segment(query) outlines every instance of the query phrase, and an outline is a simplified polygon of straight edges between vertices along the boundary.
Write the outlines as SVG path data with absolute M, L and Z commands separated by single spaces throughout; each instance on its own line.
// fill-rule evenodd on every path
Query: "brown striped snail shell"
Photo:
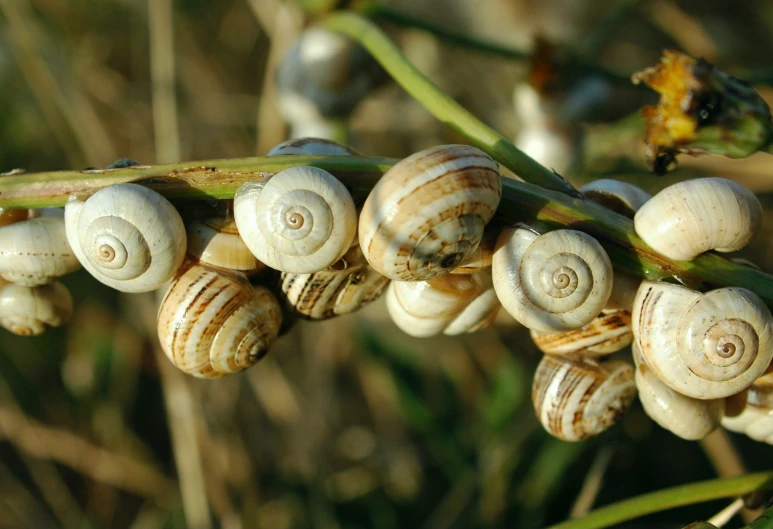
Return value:
M 72 197 L 65 207 L 65 222 L 67 238 L 75 255 L 87 271 L 99 281 L 116 290 L 134 293 L 151 291 L 159 288 L 173 276 L 185 257 L 187 241 L 184 224 L 180 215 L 171 203 L 158 193 L 146 187 L 135 184 L 119 184 L 100 189 L 84 202 Z
M 65 221 L 60 217 L 38 217 L 0 227 L 0 276 L 9 281 L 26 286 L 36 286 L 46 284 L 64 275 L 78 270 L 81 266 L 69 244 L 65 232 Z
M 364 255 L 374 269 L 390 279 L 404 281 L 424 281 L 446 274 L 474 254 L 483 236 L 485 225 L 492 217 L 501 199 L 501 180 L 496 162 L 483 152 L 473 147 L 461 145 L 447 145 L 430 148 L 412 155 L 393 166 L 379 181 L 368 196 L 359 219 L 359 241 Z
M 637 234 L 658 253 L 675 260 L 691 260 L 706 251 L 713 249 L 722 252 L 734 251 L 746 245 L 762 224 L 762 208 L 756 196 L 747 188 L 730 180 L 719 178 L 703 178 L 684 181 L 664 189 L 644 205 L 635 215 L 634 226 Z
M 198 264 L 188 259 L 174 277 L 161 303 L 158 314 L 158 334 L 163 350 L 172 363 L 184 372 L 200 378 L 215 378 L 241 371 L 254 364 L 263 357 L 277 337 L 282 321 L 281 309 L 274 295 L 267 288 L 251 285 L 243 273 Z
M 679 393 L 698 399 L 717 399 L 735 394 L 750 386 L 769 366 L 773 357 L 773 316 L 760 298 L 750 291 L 739 288 L 721 288 L 702 294 L 678 285 L 644 281 L 638 292 L 632 316 L 635 337 L 648 366 L 664 383 Z
M 537 417 L 549 434 L 566 441 L 578 441 L 601 433 L 616 423 L 628 409 L 636 396 L 633 366 L 617 359 L 597 363 L 591 360 L 574 360 L 560 356 L 544 355 L 536 371 L 532 388 L 532 399 Z
M 394 323 L 407 334 L 417 337 L 430 337 L 441 333 L 452 335 L 475 331 L 486 327 L 494 321 L 501 306 L 492 288 L 490 272 L 485 271 L 472 274 L 450 274 L 427 281 L 413 282 L 392 281 L 387 291 L 387 309 Z
M 195 220 L 186 225 L 187 239 L 187 254 L 205 264 L 248 273 L 254 273 L 265 269 L 265 265 L 258 260 L 249 250 L 241 238 L 233 218 L 229 217 L 213 217 Z
M 605 310 L 588 324 L 580 328 L 559 333 L 542 333 L 532 329 L 531 336 L 538 348 L 546 354 L 581 356 L 585 358 L 608 355 L 630 345 L 633 339 L 631 320 L 631 313 L 625 310 Z
M 648 201 L 653 197 L 650 194 L 637 186 L 622 181 L 611 179 L 597 179 L 579 188 L 579 191 L 588 199 L 629 218 L 633 218 L 636 212 Z
M 334 267 L 310 274 L 300 274 L 282 273 L 281 289 L 289 305 L 302 316 L 311 319 L 326 319 L 356 311 L 378 298 L 387 287 L 389 280 L 372 269 L 362 255 L 359 247 L 356 243 Z
M 499 229 L 494 229 L 489 225 L 485 231 L 480 243 L 475 251 L 469 257 L 450 272 L 453 274 L 470 274 L 491 268 L 496 243 L 499 233 Z
M 58 281 L 44 285 L 30 287 L 12 283 L 7 284 L 0 289 L 0 325 L 15 334 L 25 336 L 42 334 L 48 327 L 58 327 L 69 319 L 73 311 L 73 300 L 67 288 Z
M 703 438 L 719 427 L 724 412 L 724 399 L 705 400 L 695 399 L 678 393 L 662 382 L 645 363 L 641 363 L 636 367 L 635 380 L 639 398 L 647 415 L 663 428 L 684 439 L 691 440 L 698 440 Z
M 745 391 L 745 404 L 739 413 L 732 414 L 727 413 L 722 420 L 722 426 L 728 430 L 740 433 L 744 433 L 752 439 L 773 445 L 773 373 L 761 377 Z
M 611 294 L 613 283 L 613 271 L 610 259 L 597 241 L 583 232 L 572 230 L 556 230 L 541 235 L 527 228 L 517 227 L 505 229 L 500 234 L 493 260 L 492 269 L 494 287 L 503 306 L 515 319 L 528 328 L 543 332 L 557 332 L 579 328 L 591 322 L 603 309 Z

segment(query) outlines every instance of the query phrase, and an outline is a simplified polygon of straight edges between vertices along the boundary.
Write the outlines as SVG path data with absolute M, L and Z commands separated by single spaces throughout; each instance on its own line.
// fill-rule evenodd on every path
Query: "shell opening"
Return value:
M 447 255 L 441 259 L 440 264 L 441 268 L 450 269 L 455 268 L 462 260 L 465 254 L 457 252 L 452 254 Z

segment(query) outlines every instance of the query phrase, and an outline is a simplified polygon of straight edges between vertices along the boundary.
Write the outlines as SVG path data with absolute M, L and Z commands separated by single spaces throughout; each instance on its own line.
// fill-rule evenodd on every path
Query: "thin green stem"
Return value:
M 313 165 L 331 172 L 349 188 L 357 203 L 361 204 L 382 174 L 395 163 L 395 159 L 354 156 L 283 156 L 274 157 L 213 160 L 109 170 L 68 171 L 4 176 L 0 178 L 0 208 L 24 208 L 62 206 L 72 194 L 83 198 L 106 186 L 128 182 L 143 184 L 174 200 L 230 199 L 243 183 L 263 179 L 291 166 Z M 503 198 L 496 215 L 502 223 L 541 222 L 553 228 L 571 228 L 581 230 L 596 238 L 604 247 L 618 270 L 652 279 L 673 278 L 692 287 L 703 289 L 727 286 L 744 287 L 756 293 L 773 309 L 773 276 L 730 261 L 714 253 L 707 253 L 690 262 L 673 261 L 654 252 L 635 234 L 632 221 L 595 203 L 513 179 L 503 179 Z
M 757 473 L 739 477 L 710 480 L 662 490 L 626 500 L 597 509 L 586 516 L 557 524 L 547 529 L 599 529 L 611 526 L 649 514 L 677 507 L 719 499 L 741 496 L 754 491 L 767 482 L 773 475 L 772 473 Z M 767 525 L 755 525 L 754 523 L 748 527 L 756 529 L 768 529 Z
M 441 90 L 408 61 L 395 44 L 374 24 L 362 16 L 352 12 L 341 12 L 332 15 L 323 21 L 323 27 L 347 35 L 366 48 L 381 65 L 399 84 L 427 110 L 438 119 L 465 137 L 472 144 L 486 152 L 525 180 L 549 189 L 576 195 L 574 188 L 563 178 L 540 164 L 517 148 L 505 137 L 480 121 Z

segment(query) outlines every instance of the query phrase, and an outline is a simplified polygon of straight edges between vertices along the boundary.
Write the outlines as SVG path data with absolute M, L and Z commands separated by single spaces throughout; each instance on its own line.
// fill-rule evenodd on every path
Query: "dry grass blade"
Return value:
M 150 38 L 150 59 L 151 71 L 153 119 L 157 162 L 162 163 L 179 161 L 181 156 L 178 127 L 177 106 L 175 91 L 175 68 L 173 30 L 173 6 L 171 0 L 148 0 L 148 18 Z

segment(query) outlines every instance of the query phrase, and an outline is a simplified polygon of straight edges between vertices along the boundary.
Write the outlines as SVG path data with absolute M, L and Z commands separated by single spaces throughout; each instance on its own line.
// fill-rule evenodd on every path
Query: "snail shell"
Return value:
M 196 377 L 215 378 L 243 370 L 260 360 L 277 337 L 282 321 L 281 309 L 275 297 L 268 289 L 259 286 L 253 287 L 243 274 L 198 264 L 188 259 L 175 276 L 160 305 L 158 316 L 158 334 L 163 349 L 169 359 L 181 370 Z
M 392 319 L 399 328 L 411 336 L 420 337 L 428 337 L 440 334 L 455 335 L 478 330 L 486 327 L 494 321 L 501 306 L 492 287 L 490 272 L 485 271 L 467 275 L 450 274 L 427 281 L 413 282 L 391 282 L 387 292 L 387 309 Z
M 85 269 L 99 281 L 119 291 L 136 293 L 152 291 L 160 287 L 173 276 L 185 257 L 186 247 L 185 227 L 179 214 L 169 201 L 156 192 L 137 184 L 119 184 L 99 190 L 84 202 L 71 198 L 65 207 L 65 221 L 67 237 L 76 256 Z
M 755 440 L 773 444 L 773 375 L 769 374 L 761 377 L 745 391 L 745 403 L 740 412 L 732 414 L 728 411 L 731 399 L 727 399 L 726 408 L 728 412 L 722 420 L 722 426 L 729 430 L 746 434 L 751 438 Z
M 234 216 L 239 232 L 251 252 L 262 262 L 274 269 L 292 273 L 312 273 L 330 267 L 346 253 L 356 236 L 357 216 L 353 200 L 344 185 L 333 176 L 322 169 L 298 166 L 286 169 L 276 174 L 265 184 L 248 183 L 237 191 L 234 201 Z
M 56 278 L 80 269 L 80 264 L 69 244 L 65 232 L 65 221 L 60 217 L 40 217 L 0 227 L 0 276 L 9 281 L 26 286 L 35 286 L 48 283 Z
M 563 355 L 576 355 L 584 358 L 611 354 L 631 344 L 633 338 L 631 320 L 631 313 L 625 310 L 614 310 L 612 311 L 604 311 L 589 323 L 581 328 L 559 333 L 543 333 L 532 330 L 531 336 L 538 348 L 546 354 Z
M 637 295 L 632 316 L 635 336 L 647 365 L 666 384 L 679 393 L 698 399 L 713 399 L 730 396 L 748 387 L 765 371 L 773 357 L 773 317 L 763 302 L 753 292 L 739 288 L 722 288 L 702 294 L 677 285 L 644 281 Z
M 473 255 L 481 241 L 486 223 L 492 218 L 501 198 L 501 181 L 496 162 L 477 148 L 461 145 L 436 146 L 417 153 L 397 163 L 380 179 L 366 200 L 359 221 L 359 241 L 364 255 L 374 269 L 390 279 L 405 281 L 423 281 L 446 274 Z
M 647 415 L 662 427 L 670 431 L 681 438 L 689 440 L 698 440 L 703 438 L 719 427 L 723 415 L 724 405 L 723 399 L 703 400 L 695 399 L 676 392 L 661 381 L 649 368 L 644 362 L 636 366 L 635 381 L 638 392 L 639 398 Z
M 621 309 L 631 311 L 640 285 L 642 281 L 641 277 L 620 272 L 615 269 L 614 274 L 612 291 L 604 309 Z
M 588 199 L 629 218 L 633 218 L 636 212 L 648 201 L 653 197 L 650 194 L 637 186 L 617 180 L 611 179 L 598 179 L 587 184 L 579 188 L 579 191 Z
M 634 368 L 624 361 L 610 360 L 601 363 L 575 360 L 545 354 L 536 370 L 532 390 L 532 399 L 537 417 L 548 432 L 557 438 L 567 441 L 579 441 L 598 434 L 615 424 L 629 408 L 636 395 L 634 383 Z
M 42 334 L 48 327 L 58 327 L 69 319 L 73 311 L 73 300 L 67 288 L 59 282 L 55 282 L 45 285 L 30 287 L 11 283 L 0 288 L 0 325 L 15 334 L 25 336 Z
M 491 229 L 487 226 L 482 239 L 476 250 L 464 261 L 450 272 L 454 274 L 470 274 L 491 268 L 496 241 L 499 234 L 498 230 Z
M 204 263 L 224 268 L 252 273 L 264 269 L 265 265 L 258 260 L 250 251 L 244 243 L 232 218 L 215 217 L 192 221 L 187 227 L 187 253 Z
M 298 274 L 282 273 L 281 289 L 290 305 L 301 315 L 311 319 L 326 319 L 356 311 L 378 298 L 387 287 L 389 280 L 372 269 L 362 255 L 359 246 L 355 244 L 334 267 L 310 274 Z
M 294 155 L 358 155 L 358 152 L 348 146 L 328 139 L 308 137 L 291 139 L 274 146 L 265 156 Z
M 579 328 L 589 323 L 601 312 L 610 296 L 613 283 L 613 271 L 610 259 L 596 240 L 582 232 L 571 230 L 557 230 L 540 235 L 526 228 L 512 228 L 503 230 L 498 239 L 492 267 L 494 287 L 503 306 L 512 316 L 526 327 L 542 332 L 557 332 Z
M 719 178 L 705 178 L 684 181 L 666 188 L 645 204 L 636 214 L 634 221 L 636 233 L 657 252 L 675 260 L 692 260 L 700 254 L 711 249 L 723 252 L 735 251 L 746 245 L 762 224 L 762 208 L 756 196 L 747 188 L 730 180 Z

